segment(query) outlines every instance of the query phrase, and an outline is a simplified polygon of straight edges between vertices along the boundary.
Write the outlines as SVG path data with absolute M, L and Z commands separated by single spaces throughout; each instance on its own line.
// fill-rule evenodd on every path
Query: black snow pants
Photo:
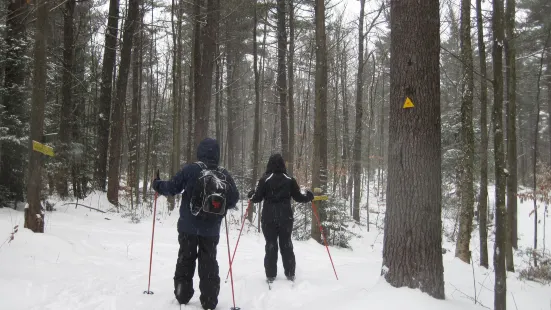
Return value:
M 293 219 L 288 219 L 282 220 L 280 219 L 263 221 L 262 224 L 263 233 L 266 241 L 265 250 L 265 257 L 264 262 L 266 277 L 277 277 L 278 245 L 278 238 L 279 240 L 279 246 L 281 253 L 285 277 L 295 276 L 295 272 L 296 264 L 292 241 Z
M 193 283 L 193 277 L 195 272 L 196 262 L 198 258 L 198 272 L 200 279 L 199 287 L 201 292 L 200 299 L 201 304 L 204 309 L 214 309 L 218 302 L 218 297 L 220 289 L 219 267 L 216 259 L 217 251 L 217 245 L 219 241 L 219 236 L 213 237 L 206 237 L 180 233 L 178 238 L 180 246 L 174 279 L 175 291 L 175 296 L 180 304 L 187 304 L 194 294 Z

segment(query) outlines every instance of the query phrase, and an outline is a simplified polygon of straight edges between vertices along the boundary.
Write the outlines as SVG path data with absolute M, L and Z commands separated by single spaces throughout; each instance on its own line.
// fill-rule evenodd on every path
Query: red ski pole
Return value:
M 232 261 L 230 255 L 230 250 L 229 235 L 229 231 L 226 217 L 224 217 L 226 229 L 226 235 L 228 252 L 229 268 L 230 275 L 231 281 L 232 290 L 233 308 L 232 306 L 231 310 L 240 310 L 240 308 L 235 306 L 234 284 L 233 281 L 232 265 Z
M 155 222 L 156 218 L 156 207 L 158 194 L 159 193 L 155 192 L 153 217 L 153 221 L 152 236 L 151 241 L 150 260 L 149 273 L 148 290 L 143 293 L 146 294 L 152 295 L 153 293 L 150 289 L 151 272 L 152 268 L 152 257 L 154 241 Z
M 338 278 L 334 264 L 329 250 L 327 241 L 325 235 L 324 231 L 322 228 L 318 212 L 316 207 L 314 201 L 312 201 L 312 205 L 313 211 L 318 223 L 319 228 L 324 240 L 325 246 L 329 256 L 335 275 L 337 280 L 338 280 Z M 321 200 L 323 199 L 318 199 Z
M 231 264 L 233 264 L 236 252 L 240 239 L 244 226 L 245 220 L 247 217 L 251 204 L 251 200 L 248 201 L 248 206 L 244 215 L 242 222 L 242 225 L 239 234 L 230 263 Z M 226 278 L 225 282 L 226 284 L 230 273 L 230 271 L 229 269 Z

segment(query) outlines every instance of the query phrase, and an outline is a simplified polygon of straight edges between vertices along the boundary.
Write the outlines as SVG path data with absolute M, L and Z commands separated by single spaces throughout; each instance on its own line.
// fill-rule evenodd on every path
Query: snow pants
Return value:
M 201 294 L 200 301 L 204 309 L 214 309 L 218 302 L 218 297 L 220 289 L 219 267 L 216 259 L 219 236 L 213 237 L 206 237 L 180 233 L 178 239 L 180 246 L 174 279 L 175 291 L 174 291 L 176 299 L 182 304 L 187 304 L 194 294 L 193 283 L 193 277 L 195 272 L 196 262 L 198 258 L 198 272 L 200 280 L 199 286 Z
M 262 221 L 262 228 L 266 243 L 265 248 L 265 257 L 264 262 L 266 277 L 277 277 L 278 245 L 278 238 L 279 240 L 279 248 L 281 253 L 285 276 L 294 276 L 295 272 L 296 264 L 292 241 L 291 239 L 293 227 L 293 220 L 287 220 L 281 221 Z

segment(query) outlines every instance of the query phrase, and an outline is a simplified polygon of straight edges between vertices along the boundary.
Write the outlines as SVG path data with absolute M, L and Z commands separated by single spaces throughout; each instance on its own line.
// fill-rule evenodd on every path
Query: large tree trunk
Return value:
M 196 55 L 196 59 L 201 56 L 200 69 L 199 75 L 194 76 L 200 78 L 196 79 L 195 98 L 195 129 L 194 131 L 195 137 L 194 141 L 196 145 L 203 139 L 208 137 L 209 127 L 211 98 L 212 92 L 212 79 L 213 71 L 216 55 L 216 31 L 218 28 L 217 12 L 220 8 L 217 0 L 207 0 L 206 24 L 201 34 L 201 40 L 203 47 L 201 55 Z M 199 4 L 197 0 L 196 5 Z
M 289 174 L 293 175 L 295 152 L 295 117 L 294 88 L 294 66 L 295 44 L 295 27 L 294 0 L 289 0 L 289 32 L 290 30 L 288 68 L 289 84 L 288 90 L 289 94 L 288 100 L 289 134 L 289 141 L 287 161 L 287 169 Z
M 517 175 L 516 110 L 516 57 L 514 33 L 515 27 L 515 0 L 506 0 L 505 24 L 506 34 L 505 46 L 506 74 L 506 94 L 507 98 L 506 102 L 507 124 L 507 166 L 508 170 L 507 183 L 507 224 L 506 229 L 507 233 L 506 244 L 506 266 L 508 271 L 514 272 L 513 247 L 518 249 L 517 235 L 517 192 L 518 184 Z
M 503 53 L 504 34 L 503 25 L 503 0 L 493 0 L 493 7 L 492 28 L 493 36 L 493 46 L 492 53 L 494 72 L 493 88 L 494 90 L 494 100 L 492 120 L 494 124 L 494 149 L 495 171 L 495 200 L 496 204 L 495 215 L 496 229 L 495 233 L 494 256 L 495 281 L 494 296 L 494 310 L 506 310 L 506 290 L 505 250 L 507 234 L 506 225 L 505 188 L 506 183 L 503 134 L 503 119 L 502 115 L 503 105 L 503 65 L 502 61 Z
M 534 143 L 532 163 L 533 192 L 534 198 L 535 198 L 537 189 L 537 160 L 538 156 L 539 136 L 539 128 L 541 105 L 540 101 L 542 73 L 545 54 L 545 47 L 547 47 L 551 38 L 551 31 L 549 31 L 548 35 L 542 50 L 541 55 L 537 83 L 536 107 L 534 124 Z M 533 199 L 534 227 L 534 244 L 533 248 L 534 252 L 537 250 L 538 244 L 538 213 L 537 200 L 538 199 Z M 538 259 L 537 255 L 533 255 L 534 263 L 536 267 L 538 264 Z
M 471 255 L 470 248 L 470 244 L 474 211 L 473 169 L 474 155 L 473 105 L 473 92 L 474 88 L 473 67 L 473 62 L 471 40 L 471 16 L 470 14 L 471 4 L 470 0 L 462 0 L 461 5 L 461 28 L 460 32 L 461 50 L 461 57 L 463 65 L 463 74 L 461 86 L 462 101 L 461 108 L 461 141 L 462 145 L 461 174 L 461 204 L 459 232 L 456 247 L 455 255 L 461 260 L 466 263 L 470 263 Z
M 97 149 L 98 153 L 95 174 L 95 180 L 100 190 L 105 190 L 107 179 L 107 166 L 110 126 L 110 122 L 112 94 L 113 75 L 116 59 L 116 49 L 118 33 L 119 5 L 119 0 L 110 0 L 107 28 L 105 35 L 105 45 L 103 57 L 101 80 L 100 96 L 98 104 L 99 108 L 98 123 L 98 132 Z
M 140 6 L 140 0 L 129 0 L 128 6 L 129 10 L 125 23 L 124 28 L 119 74 L 117 78 L 116 91 L 116 96 L 114 104 L 111 131 L 110 135 L 109 152 L 108 190 L 107 195 L 109 202 L 118 206 L 119 185 L 121 152 L 121 144 L 124 120 L 124 110 L 126 101 L 128 77 L 132 52 L 133 40 L 134 33 L 137 25 Z
M 277 58 L 278 56 L 277 87 L 279 95 L 280 117 L 280 130 L 282 154 L 284 159 L 288 161 L 289 143 L 289 134 L 287 120 L 288 122 L 287 105 L 287 90 L 286 67 L 287 40 L 286 23 L 286 15 L 285 0 L 277 0 L 277 27 L 278 47 Z
M 171 178 L 179 171 L 180 165 L 181 133 L 181 119 L 182 117 L 180 99 L 181 63 L 181 52 L 182 47 L 181 42 L 181 30 L 182 26 L 181 15 L 181 6 L 172 0 L 171 13 L 171 17 L 173 49 L 172 70 L 172 101 L 173 107 L 172 116 L 172 146 L 170 162 L 171 167 L 170 172 Z M 173 196 L 168 198 L 169 205 L 168 206 L 170 212 L 175 209 L 175 200 Z M 177 21 L 174 21 L 175 14 L 177 17 Z
M 135 195 L 139 190 L 139 172 L 140 134 L 140 121 L 141 117 L 140 113 L 141 99 L 141 82 L 142 60 L 142 36 L 143 36 L 142 30 L 135 34 L 137 35 L 136 45 L 134 51 L 132 70 L 132 99 L 130 115 L 130 125 L 128 129 L 128 133 L 129 137 L 128 142 L 129 161 L 128 170 L 128 186 L 133 189 Z M 136 195 L 136 204 L 138 204 L 139 195 Z M 140 20 L 142 20 L 143 12 L 140 16 Z
M 360 0 L 360 9 L 358 42 L 359 46 L 358 51 L 358 67 L 356 88 L 356 116 L 355 123 L 353 165 L 354 192 L 353 207 L 353 217 L 355 221 L 360 222 L 360 201 L 361 193 L 360 189 L 361 167 L 361 156 L 362 126 L 363 108 L 362 104 L 363 94 L 364 43 L 364 14 L 365 0 Z
M 487 237 L 488 233 L 487 226 L 488 202 L 488 136 L 487 113 L 488 96 L 487 89 L 486 51 L 485 48 L 483 28 L 484 21 L 482 15 L 482 0 L 476 0 L 476 4 L 478 43 L 481 77 L 480 81 L 481 83 L 480 89 L 481 94 L 480 101 L 481 105 L 480 120 L 481 135 L 480 152 L 480 191 L 478 205 L 479 228 L 480 242 L 480 265 L 488 269 L 488 254 Z
M 312 187 L 321 189 L 324 194 L 327 190 L 327 125 L 327 94 L 328 78 L 326 38 L 325 19 L 325 4 L 324 0 L 315 0 L 316 52 L 315 103 L 314 138 L 314 149 L 312 161 Z M 315 240 L 321 243 L 321 232 L 317 225 L 316 219 L 312 217 L 311 233 L 311 237 Z M 325 202 L 318 202 L 316 204 L 320 221 L 323 223 L 326 219 Z M 323 227 L 326 237 L 329 238 L 327 229 Z
M 394 287 L 418 288 L 438 299 L 445 299 L 442 255 L 441 186 L 441 146 L 439 54 L 440 48 L 440 31 L 439 1 L 391 0 L 391 52 L 390 71 L 391 81 L 388 166 L 387 207 L 384 232 L 383 267 L 382 272 L 386 280 Z M 402 108 L 407 97 L 413 100 L 415 107 L 408 109 Z
M 27 121 L 27 116 L 24 103 L 26 97 L 24 85 L 27 74 L 26 67 L 27 47 L 26 26 L 28 22 L 28 2 L 24 0 L 6 1 L 7 10 L 6 27 L 4 70 L 4 88 L 5 92 L 0 107 L 0 126 L 8 129 L 2 135 L 6 137 L 14 137 L 14 139 L 6 139 L 0 138 L 0 190 L 4 189 L 9 193 L 5 201 L 0 200 L 0 207 L 8 205 L 8 201 L 23 201 L 24 197 L 25 165 L 26 151 L 25 144 L 17 142 L 25 137 L 24 130 Z
M 46 49 L 48 22 L 48 15 L 50 7 L 48 0 L 37 1 L 37 12 L 34 53 L 34 72 L 33 77 L 32 100 L 30 137 L 28 145 L 30 158 L 29 163 L 29 176 L 27 190 L 27 198 L 28 208 L 25 209 L 25 227 L 35 232 L 44 233 L 44 215 L 41 209 L 41 202 L 40 202 L 42 178 L 42 154 L 32 151 L 32 140 L 40 141 L 43 136 L 45 104 L 47 87 L 46 85 L 47 75 L 47 66 Z
M 74 28 L 73 22 L 74 18 L 74 13 L 76 0 L 68 0 L 65 4 L 64 14 L 63 55 L 62 91 L 61 114 L 58 138 L 59 142 L 56 147 L 57 159 L 59 163 L 59 168 L 56 172 L 56 189 L 60 197 L 65 198 L 69 195 L 67 182 L 69 178 L 72 159 L 71 153 L 72 133 L 72 129 L 74 120 L 74 110 L 72 97 L 73 89 L 72 81 L 74 74 L 73 68 L 74 40 L 73 34 Z

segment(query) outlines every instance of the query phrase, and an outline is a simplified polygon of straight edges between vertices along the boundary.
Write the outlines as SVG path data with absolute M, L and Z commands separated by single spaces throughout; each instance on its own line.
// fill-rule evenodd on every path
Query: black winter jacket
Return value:
M 192 215 L 190 208 L 190 201 L 195 185 L 198 176 L 202 169 L 199 165 L 192 163 L 184 166 L 172 179 L 167 181 L 155 180 L 152 187 L 160 194 L 166 196 L 172 196 L 182 193 L 182 197 L 180 209 L 180 217 L 178 221 L 178 232 L 187 234 L 205 236 L 219 236 L 222 218 L 221 217 L 213 221 L 207 221 Z M 219 162 L 220 150 L 219 146 L 216 140 L 207 138 L 200 142 L 197 151 L 197 160 L 203 162 L 210 168 L 217 167 Z M 224 171 L 226 179 L 231 187 L 227 197 L 227 209 L 234 209 L 239 198 L 239 193 L 232 177 L 225 169 Z
M 279 154 L 271 157 L 268 166 L 267 173 L 260 179 L 258 183 L 251 201 L 254 203 L 258 203 L 264 200 L 264 204 L 262 212 L 262 222 L 280 222 L 293 220 L 293 214 L 291 206 L 291 198 L 300 203 L 306 203 L 310 201 L 309 197 L 301 193 L 300 189 L 296 180 L 286 174 L 283 160 Z

